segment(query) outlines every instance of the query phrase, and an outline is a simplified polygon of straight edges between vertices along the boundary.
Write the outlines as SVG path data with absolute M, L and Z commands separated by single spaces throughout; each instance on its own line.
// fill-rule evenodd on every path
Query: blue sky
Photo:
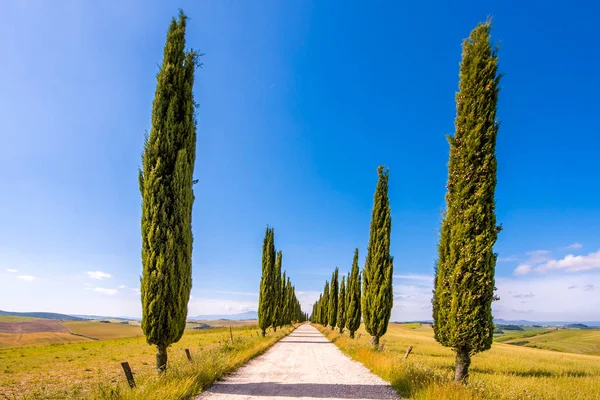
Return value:
M 307 312 L 335 266 L 347 272 L 356 246 L 364 263 L 377 165 L 389 166 L 396 298 L 392 319 L 405 320 L 430 318 L 429 298 L 447 170 L 448 146 L 444 135 L 452 133 L 462 38 L 490 14 L 494 17 L 493 39 L 500 43 L 500 69 L 504 73 L 499 108 L 497 215 L 504 228 L 498 240 L 497 286 L 501 300 L 493 305 L 497 318 L 598 320 L 600 305 L 600 181 L 597 164 L 600 56 L 595 16 L 600 8 L 592 2 L 462 2 L 460 7 L 443 2 L 391 2 L 227 1 L 177 2 L 133 1 L 73 2 L 13 1 L 0 3 L 0 45 L 4 52 L 0 66 L 0 139 L 3 151 L 0 161 L 0 309 L 139 316 L 140 234 L 140 197 L 136 179 L 145 130 L 150 128 L 151 105 L 167 27 L 180 6 L 189 14 L 188 45 L 205 53 L 195 88 L 199 116 L 194 215 L 194 279 L 189 314 L 230 313 L 256 309 L 262 240 L 266 224 L 274 225 L 277 246 Z

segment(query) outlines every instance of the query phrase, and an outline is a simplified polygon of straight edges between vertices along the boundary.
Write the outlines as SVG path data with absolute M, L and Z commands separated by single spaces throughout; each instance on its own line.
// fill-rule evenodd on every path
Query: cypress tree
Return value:
M 261 329 L 263 338 L 265 336 L 267 328 L 273 324 L 274 311 L 276 303 L 276 299 L 277 295 L 275 281 L 275 261 L 276 257 L 274 241 L 274 229 L 267 226 L 263 243 L 262 256 L 262 273 L 260 285 L 258 315 L 259 328 Z
M 338 308 L 337 325 L 341 333 L 343 333 L 345 327 L 346 311 L 346 284 L 345 277 L 342 277 L 341 286 L 340 284 L 338 303 Z
M 328 313 L 328 323 L 334 331 L 336 324 L 338 309 L 339 282 L 338 277 L 339 272 L 337 266 L 332 275 L 332 280 L 330 286 Z
M 282 290 L 282 279 L 281 275 L 282 257 L 282 252 L 278 251 L 276 257 L 275 267 L 274 274 L 274 305 L 273 310 L 272 325 L 275 333 L 278 326 L 281 326 L 280 320 L 281 320 L 283 312 L 283 306 L 281 294 Z
M 350 337 L 354 338 L 355 331 L 360 327 L 361 317 L 361 284 L 360 273 L 358 265 L 358 247 L 355 250 L 352 267 L 349 280 L 348 281 L 348 293 L 347 312 L 346 310 L 347 318 L 346 325 L 350 333 Z
M 495 153 L 498 124 L 496 117 L 499 83 L 497 48 L 490 43 L 491 22 L 487 21 L 478 25 L 463 43 L 459 90 L 456 96 L 457 110 L 454 137 L 449 137 L 450 153 L 445 213 L 443 217 L 438 251 L 433 302 L 434 331 L 436 340 L 456 352 L 455 371 L 455 380 L 464 381 L 468 376 L 471 355 L 491 348 L 494 327 L 491 306 L 494 296 L 494 277 L 496 257 L 493 250 L 500 227 L 496 225 L 495 206 L 495 192 L 497 163 Z
M 142 240 L 142 262 L 143 270 L 141 280 L 142 320 L 141 327 L 147 342 L 157 346 L 156 365 L 159 372 L 165 371 L 167 362 L 167 347 L 180 339 L 185 329 L 188 303 L 192 285 L 192 249 L 193 239 L 191 227 L 192 209 L 194 198 L 192 187 L 196 150 L 196 130 L 195 105 L 193 95 L 194 74 L 199 54 L 194 51 L 185 51 L 186 17 L 181 10 L 178 20 L 172 19 L 167 35 L 162 65 L 157 76 L 157 85 L 153 104 L 151 129 L 145 140 L 141 168 L 139 172 L 139 185 L 142 198 L 141 226 Z
M 281 289 L 280 293 L 279 302 L 282 308 L 279 321 L 279 327 L 288 324 L 287 318 L 289 315 L 289 308 L 287 296 L 286 271 L 285 270 L 281 279 Z
M 328 325 L 329 311 L 329 306 L 330 286 L 328 281 L 326 281 L 322 300 L 321 315 L 321 324 L 326 327 Z
M 393 265 L 393 259 L 390 255 L 391 213 L 388 196 L 388 181 L 389 171 L 381 165 L 378 169 L 379 178 L 375 193 L 367 255 L 363 276 L 363 302 L 362 309 L 366 331 L 373 337 L 373 344 L 377 349 L 379 342 L 379 338 L 386 333 L 393 304 L 393 289 L 392 285 Z

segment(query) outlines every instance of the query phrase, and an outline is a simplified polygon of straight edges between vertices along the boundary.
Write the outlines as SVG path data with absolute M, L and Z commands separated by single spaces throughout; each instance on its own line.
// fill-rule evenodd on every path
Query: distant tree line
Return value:
M 358 265 L 358 247 L 355 251 L 351 269 L 347 276 L 342 277 L 341 284 L 339 282 L 339 268 L 335 268 L 330 281 L 326 281 L 324 290 L 317 301 L 313 306 L 311 317 L 311 322 L 339 329 L 341 334 L 347 328 L 352 339 L 361 322 L 361 316 L 364 321 L 366 331 L 372 336 L 372 342 L 375 347 L 379 348 L 379 339 L 386 333 L 393 305 L 393 258 L 390 254 L 391 220 L 391 212 L 388 195 L 388 184 L 389 170 L 382 165 L 378 169 L 378 183 L 375 191 L 369 241 L 365 266 L 361 274 Z

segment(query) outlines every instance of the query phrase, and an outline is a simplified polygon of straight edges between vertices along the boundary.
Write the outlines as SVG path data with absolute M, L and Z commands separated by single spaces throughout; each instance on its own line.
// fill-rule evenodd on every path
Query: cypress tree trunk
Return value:
M 450 155 L 446 200 L 446 210 L 443 216 L 434 284 L 433 309 L 435 339 L 443 345 L 454 349 L 456 353 L 455 380 L 461 381 L 467 378 L 471 355 L 489 349 L 492 343 L 494 326 L 491 307 L 494 296 L 494 279 L 496 256 L 492 250 L 501 227 L 496 226 L 495 205 L 495 193 L 497 164 L 495 151 L 498 128 L 496 113 L 500 76 L 497 70 L 498 59 L 497 50 L 490 42 L 491 23 L 489 21 L 477 26 L 463 43 L 459 90 L 456 96 L 457 112 L 455 123 L 455 136 L 449 137 Z
M 348 294 L 346 326 L 350 332 L 350 337 L 354 338 L 355 331 L 360 327 L 361 315 L 361 287 L 360 274 L 358 264 L 358 248 L 356 248 L 354 254 L 353 262 L 347 287 Z
M 460 348 L 456 350 L 455 369 L 455 381 L 461 381 L 466 382 L 468 378 L 468 373 L 469 367 L 471 362 L 469 352 L 464 348 Z
M 192 187 L 196 150 L 196 133 L 195 106 L 193 95 L 194 74 L 199 55 L 193 51 L 185 52 L 186 15 L 180 12 L 178 21 L 172 19 L 167 35 L 162 64 L 157 77 L 157 85 L 152 110 L 152 124 L 150 132 L 146 137 L 139 176 L 139 185 L 142 198 L 141 228 L 142 238 L 142 272 L 141 283 L 142 319 L 141 327 L 148 343 L 157 346 L 157 369 L 160 373 L 166 369 L 168 345 L 178 341 L 184 332 L 192 283 L 192 246 L 193 240 L 191 226 L 192 209 L 194 198 Z
M 386 333 L 393 304 L 393 289 L 392 285 L 393 265 L 393 259 L 390 255 L 391 217 L 388 195 L 388 170 L 381 165 L 378 169 L 379 179 L 375 193 L 373 210 L 370 231 L 370 236 L 366 262 L 363 274 L 364 283 L 363 298 L 363 306 L 362 306 L 365 328 L 369 334 L 373 337 L 374 345 L 377 346 L 379 338 Z
M 157 371 L 161 373 L 165 371 L 166 370 L 167 360 L 168 359 L 167 350 L 166 346 L 162 345 L 157 345 L 156 364 Z

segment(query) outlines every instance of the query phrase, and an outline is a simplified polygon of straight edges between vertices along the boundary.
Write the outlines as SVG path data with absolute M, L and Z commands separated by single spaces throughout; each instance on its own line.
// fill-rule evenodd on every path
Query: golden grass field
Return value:
M 115 333 L 108 328 L 123 330 L 129 326 L 116 324 L 103 324 L 96 322 L 74 322 L 65 324 L 71 329 L 108 340 L 92 340 L 81 338 L 86 342 L 0 349 L 0 398 L 47 399 L 98 398 L 125 399 L 182 398 L 197 393 L 217 378 L 234 369 L 265 350 L 280 338 L 290 332 L 292 328 L 287 328 L 262 338 L 256 326 L 245 326 L 233 328 L 234 343 L 230 342 L 229 328 L 220 328 L 186 331 L 181 340 L 169 348 L 169 373 L 159 380 L 155 371 L 155 347 L 146 344 L 144 337 L 132 337 L 109 340 Z M 133 391 L 128 388 L 121 366 L 122 361 L 128 361 L 135 375 L 137 388 Z M 185 356 L 184 348 L 191 349 L 194 362 L 190 363 Z
M 343 351 L 354 359 L 363 363 L 373 372 L 390 382 L 402 397 L 414 399 L 473 399 L 482 400 L 493 399 L 506 400 L 539 399 L 548 400 L 557 399 L 600 399 L 600 356 L 567 353 L 500 343 L 494 343 L 491 350 L 472 356 L 469 385 L 463 387 L 452 382 L 454 359 L 452 351 L 439 345 L 433 338 L 433 331 L 429 325 L 411 324 L 389 324 L 388 333 L 383 337 L 386 341 L 383 352 L 375 352 L 369 345 L 370 336 L 360 327 L 361 339 L 350 339 L 346 331 L 343 335 L 317 325 L 319 329 Z M 588 352 L 600 343 L 599 330 L 572 331 L 554 331 L 556 342 L 548 341 L 554 337 L 541 334 L 547 346 Z M 414 346 L 408 360 L 401 360 L 409 346 Z

